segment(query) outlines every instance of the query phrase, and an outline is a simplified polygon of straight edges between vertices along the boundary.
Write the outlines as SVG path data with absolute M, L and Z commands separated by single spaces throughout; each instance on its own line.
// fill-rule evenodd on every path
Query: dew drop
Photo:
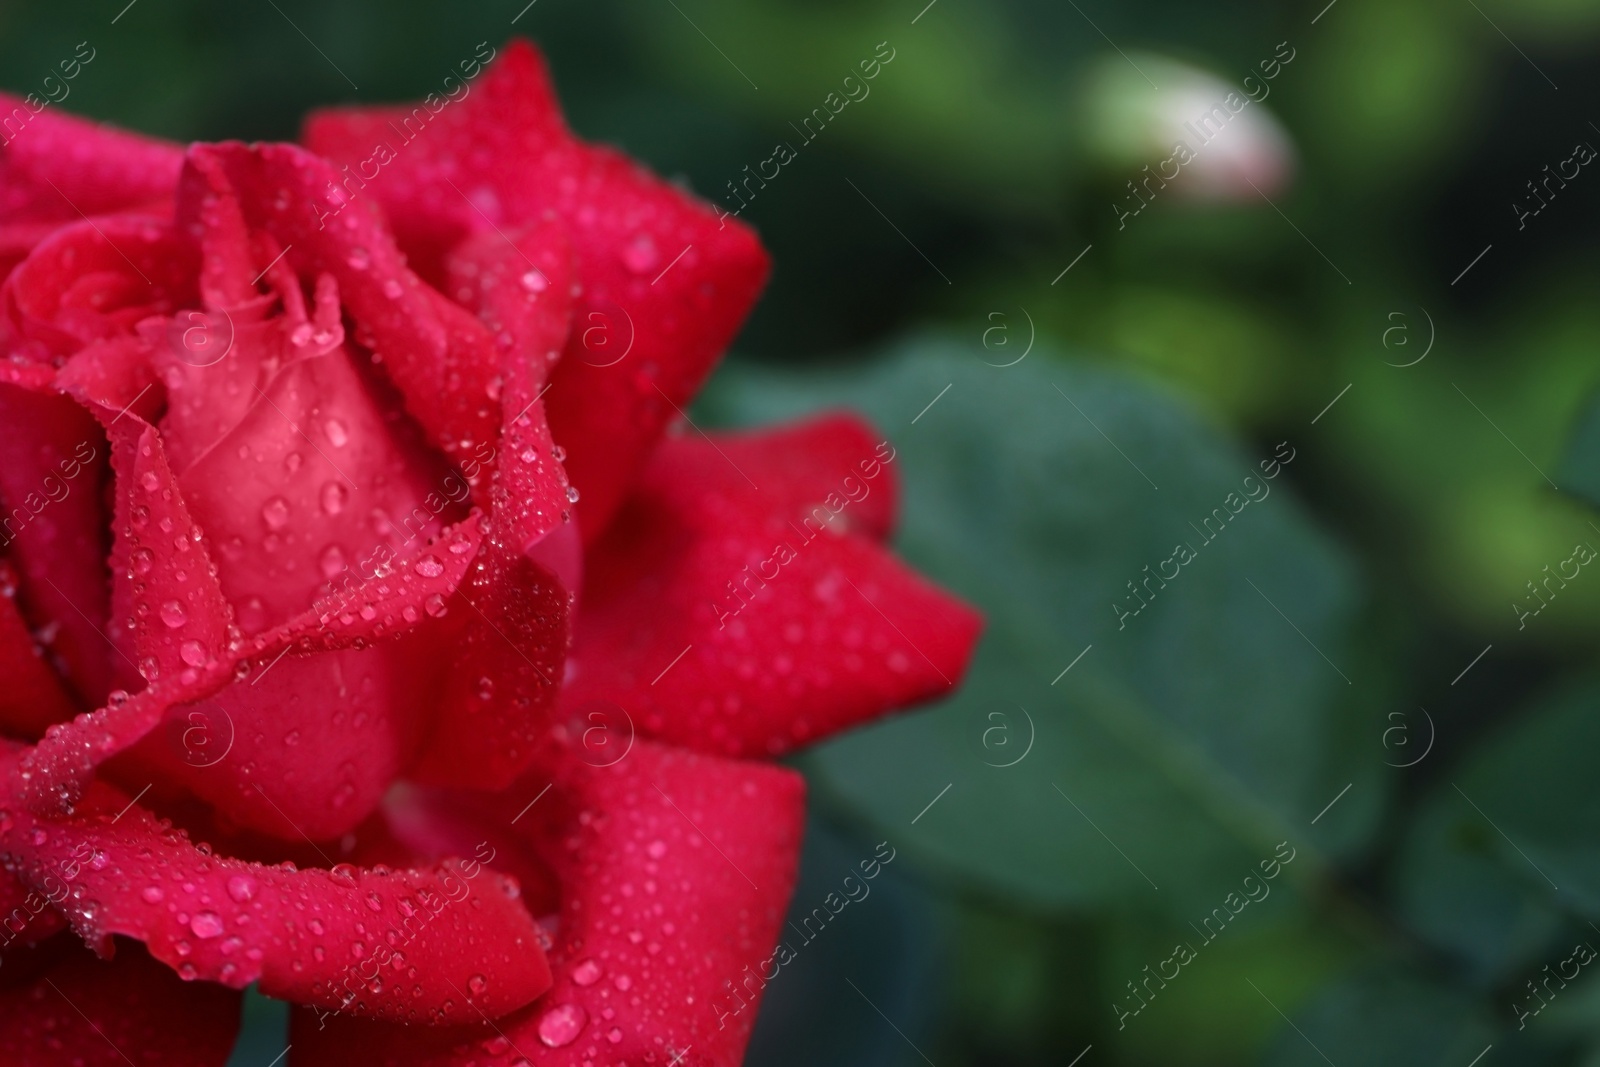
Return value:
M 572 980 L 579 986 L 587 987 L 594 984 L 601 977 L 601 968 L 595 960 L 591 958 L 583 960 L 576 964 L 571 973 Z
M 270 530 L 280 530 L 289 522 L 290 508 L 286 499 L 281 496 L 274 496 L 263 505 L 261 514 L 264 522 Z
M 537 1031 L 540 1039 L 546 1046 L 554 1048 L 568 1045 L 578 1037 L 587 1021 L 586 1011 L 578 1005 L 566 1004 L 551 1009 L 542 1016 L 537 1025 Z
M 444 566 L 438 558 L 430 553 L 423 556 L 414 563 L 413 568 L 416 573 L 425 578 L 435 578 L 444 573 Z
M 320 502 L 323 509 L 328 515 L 337 515 L 342 511 L 348 499 L 348 490 L 340 481 L 330 481 L 325 483 L 320 491 Z
M 186 612 L 180 601 L 170 600 L 163 603 L 159 610 L 159 615 L 163 623 L 170 629 L 178 629 L 185 625 L 187 618 Z
M 336 447 L 343 447 L 348 441 L 348 431 L 344 424 L 337 419 L 328 419 L 324 426 L 325 434 L 332 445 Z
M 648 234 L 640 234 L 624 250 L 622 254 L 623 264 L 631 271 L 637 274 L 644 274 L 657 266 L 660 257 L 654 242 Z
M 205 911 L 197 914 L 191 919 L 189 926 L 195 936 L 205 940 L 222 934 L 224 928 L 221 919 L 213 912 Z

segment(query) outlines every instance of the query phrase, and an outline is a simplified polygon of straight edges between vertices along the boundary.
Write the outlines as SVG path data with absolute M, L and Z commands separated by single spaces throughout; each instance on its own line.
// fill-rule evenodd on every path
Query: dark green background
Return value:
M 1583 1064 L 1600 1064 L 1600 977 L 1584 972 L 1520 1033 L 1512 1012 L 1528 981 L 1600 930 L 1600 691 L 1590 667 L 1600 626 L 1600 578 L 1585 571 L 1521 631 L 1512 604 L 1600 525 L 1594 244 L 1600 177 L 1585 171 L 1520 232 L 1510 204 L 1595 127 L 1600 4 L 1592 0 L 1342 0 L 1302 4 L 985 0 L 911 0 L 547 0 L 486 3 L 184 2 L 110 3 L 0 6 L 0 85 L 27 93 L 85 38 L 98 50 L 64 107 L 176 139 L 290 139 L 310 106 L 420 97 L 480 43 L 527 32 L 546 48 L 573 125 L 714 197 L 887 39 L 896 60 L 749 208 L 777 264 L 770 288 L 699 412 L 719 424 L 755 423 L 841 402 L 866 410 L 896 442 L 907 491 L 901 550 L 986 610 L 990 628 L 965 692 L 939 709 L 874 727 L 803 758 L 816 811 L 795 903 L 807 911 L 885 837 L 901 850 L 871 899 L 854 906 L 769 989 L 751 1064 L 1068 1064 L 1165 1064 L 1455 1064 Z M 1149 98 L 1133 71 L 1186 63 L 1236 83 L 1284 40 L 1297 51 L 1267 101 L 1291 139 L 1298 167 L 1287 190 L 1215 203 L 1164 196 L 1121 231 L 1112 204 L 1140 167 L 1111 157 L 1093 132 Z M 1109 603 L 1286 439 L 1297 458 L 1149 610 L 1118 631 Z M 1297 859 L 1121 1032 L 1113 1002 L 1286 839 Z M 982 744 L 985 729 L 1025 708 L 1037 743 L 1014 768 Z M 259 1004 L 237 1063 L 262 1067 L 283 1047 Z

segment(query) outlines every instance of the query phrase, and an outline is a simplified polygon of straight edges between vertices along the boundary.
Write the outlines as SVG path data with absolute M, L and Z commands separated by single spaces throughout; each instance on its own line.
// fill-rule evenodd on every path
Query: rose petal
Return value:
M 7 1021 L 0 1029 L 0 1062 L 18 1065 L 71 1064 L 75 1067 L 224 1067 L 237 1038 L 240 1016 L 240 995 L 211 983 L 186 983 L 150 957 L 143 947 L 133 943 L 120 945 L 114 960 L 100 960 L 82 947 L 64 943 L 52 953 L 59 956 L 29 981 L 0 985 L 0 1017 Z
M 423 283 L 406 267 L 372 200 L 355 204 L 334 223 L 327 218 L 323 190 L 337 188 L 342 176 L 330 164 L 292 145 L 227 143 L 192 147 L 196 169 L 203 164 L 214 189 L 221 182 L 236 192 L 248 225 L 267 232 L 284 245 L 298 273 L 327 273 L 336 278 L 346 307 L 387 374 L 405 397 L 407 409 L 425 427 L 433 443 L 459 464 L 483 462 L 494 446 L 500 416 L 492 394 L 499 367 L 492 339 L 471 315 Z
M 50 725 L 71 717 L 77 710 L 59 678 L 46 662 L 44 650 L 36 641 L 17 604 L 18 576 L 9 561 L 0 558 L 0 733 L 15 737 L 35 739 Z
M 565 471 L 551 437 L 542 397 L 570 325 L 573 281 L 570 254 L 561 228 L 551 221 L 526 232 L 480 234 L 462 241 L 446 259 L 446 291 L 466 308 L 473 309 L 497 341 L 501 371 L 502 443 L 495 467 L 500 476 L 493 497 L 497 520 L 513 540 L 527 549 L 568 520 L 572 503 Z M 576 589 L 576 575 L 555 571 L 570 589 Z
M 119 210 L 169 197 L 176 183 L 183 153 L 177 145 L 122 131 L 67 114 L 57 107 L 36 108 L 15 96 L 0 94 L 0 213 L 8 221 L 66 221 Z
M 195 304 L 194 283 L 197 263 L 166 222 L 147 217 L 107 216 L 66 225 L 38 244 L 0 287 L 0 299 L 19 336 L 44 344 L 50 353 L 66 357 L 92 341 L 129 334 L 140 319 Z
M 669 439 L 662 445 L 636 492 L 592 555 L 563 707 L 577 713 L 596 700 L 620 705 L 645 733 L 702 751 L 751 756 L 775 755 L 885 713 L 950 691 L 965 671 L 981 622 L 971 609 L 922 579 L 873 542 L 889 523 L 883 503 L 894 500 L 893 474 L 867 446 L 871 436 L 829 420 L 782 431 Z M 813 448 L 820 433 L 857 441 L 861 448 Z
M 506 787 L 534 759 L 536 743 L 548 733 L 548 711 L 557 698 L 564 657 L 569 641 L 571 594 L 541 564 L 501 539 L 490 540 L 449 607 L 461 614 L 459 634 L 449 650 L 453 668 L 444 688 L 433 732 L 423 745 L 413 776 L 422 782 L 493 789 Z
M 200 702 L 171 707 L 166 713 L 164 727 L 151 733 L 117 764 L 120 781 L 182 786 L 214 806 L 219 813 L 235 823 L 288 841 L 333 840 L 353 829 L 377 807 L 384 794 L 414 757 L 425 714 L 434 711 L 440 661 L 435 638 L 415 636 L 369 648 L 286 656 Z
M 151 367 L 151 359 L 148 342 L 136 336 L 112 338 L 91 343 L 69 358 L 54 379 L 54 387 L 74 398 L 85 408 L 104 407 L 116 414 L 128 412 L 149 424 L 154 421 L 164 405 L 165 392 Z
M 162 442 L 155 429 L 133 414 L 96 408 L 111 442 L 112 465 L 116 474 L 115 539 L 112 552 L 114 621 L 109 637 L 121 644 L 123 635 L 132 636 L 132 659 L 145 680 L 191 673 L 228 659 L 233 612 L 220 587 L 207 542 L 193 520 L 166 459 Z
M 27 257 L 39 243 L 59 228 L 59 222 L 12 222 L 0 223 L 0 283 L 9 276 L 12 270 Z M 0 341 L 4 340 L 6 329 L 5 324 L 0 323 Z
M 158 678 L 154 684 L 130 697 L 117 692 L 106 706 L 50 729 L 44 738 L 22 756 L 13 788 L 33 810 L 56 810 L 77 800 L 97 767 L 142 740 L 180 705 L 190 705 L 215 695 L 234 679 L 248 680 L 254 671 L 263 673 L 293 646 L 304 652 L 360 648 L 377 639 L 402 637 L 446 612 L 446 598 L 457 589 L 481 542 L 480 518 L 476 515 L 441 539 L 440 568 L 407 569 L 395 574 L 360 576 L 302 615 L 237 647 L 228 659 L 209 663 L 203 668 Z M 447 650 L 448 644 L 435 635 L 435 646 Z
M 165 678 L 129 697 L 124 691 L 113 691 L 106 706 L 48 728 L 43 738 L 14 761 L 0 768 L 0 797 L 9 792 L 34 811 L 70 811 L 88 786 L 95 771 L 101 764 L 138 742 L 159 724 L 165 714 L 175 705 L 192 703 L 220 690 L 234 674 L 226 664 L 217 664 L 197 672 L 186 672 Z
M 67 927 L 65 919 L 50 902 L 68 891 L 67 883 L 59 879 L 43 892 L 36 891 L 8 872 L 0 871 L 0 953 L 37 945 Z
M 0 542 L 21 576 L 21 602 L 25 617 L 79 697 L 87 703 L 100 702 L 111 687 L 116 656 L 104 635 L 109 612 L 106 528 L 108 521 L 101 499 L 107 449 L 103 433 L 90 416 L 72 400 L 34 386 L 10 384 L 0 377 L 0 472 Z
M 59 905 L 79 935 L 102 955 L 110 953 L 113 934 L 139 939 L 161 961 L 187 979 L 203 978 L 238 990 L 255 981 L 266 995 L 360 1016 L 440 1025 L 476 1017 L 475 1007 L 496 1016 L 526 1004 L 549 987 L 550 975 L 532 920 L 517 900 L 515 885 L 469 861 L 446 862 L 429 871 L 291 870 L 213 856 L 113 790 L 96 785 L 77 812 L 61 819 L 39 819 L 22 810 L 0 826 L 0 863 L 36 888 L 49 872 L 76 858 L 81 862 L 73 894 Z
M 222 587 L 239 612 L 245 633 L 257 633 L 305 611 L 334 584 L 343 584 L 351 573 L 368 575 L 392 562 L 421 559 L 427 541 L 458 515 L 468 488 L 416 442 L 398 434 L 342 350 L 294 363 L 269 383 L 240 422 L 179 478 L 183 494 L 217 549 Z
M 539 1002 L 486 1026 L 426 1033 L 341 1018 L 320 1029 L 314 1013 L 295 1012 L 290 1039 L 306 1067 L 361 1062 L 388 1067 L 462 1067 L 469 1062 L 497 1067 L 524 1059 L 553 1067 L 594 1063 L 676 1062 L 694 1067 L 734 1067 L 740 1062 L 765 980 L 749 977 L 769 966 L 795 877 L 803 822 L 803 782 L 792 770 L 675 752 L 645 742 L 614 766 L 598 769 L 570 759 L 541 805 L 542 819 L 523 822 L 527 835 L 562 881 L 562 912 L 551 958 L 556 983 Z
M 601 532 L 666 424 L 691 397 L 742 322 L 767 276 L 768 259 L 752 233 L 610 150 L 586 145 L 573 138 L 561 116 L 543 60 L 529 43 L 516 39 L 460 101 L 441 108 L 336 109 L 312 114 L 303 135 L 310 148 L 365 175 L 379 154 L 380 175 L 339 195 L 349 201 L 339 219 L 369 200 L 382 202 L 402 242 L 427 276 L 465 233 L 499 230 L 553 216 L 567 227 L 583 292 L 549 400 L 554 438 L 570 452 L 569 470 L 583 497 L 578 509 L 587 538 Z

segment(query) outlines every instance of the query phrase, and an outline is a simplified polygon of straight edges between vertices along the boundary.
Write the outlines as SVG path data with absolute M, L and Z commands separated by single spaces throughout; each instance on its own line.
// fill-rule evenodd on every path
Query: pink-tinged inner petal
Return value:
M 336 278 L 346 308 L 358 326 L 357 340 L 372 351 L 433 443 L 460 466 L 485 462 L 495 449 L 499 419 L 497 396 L 498 361 L 492 338 L 470 314 L 420 281 L 406 266 L 372 200 L 354 204 L 334 222 L 328 220 L 325 193 L 342 179 L 333 166 L 295 146 L 227 144 L 195 146 L 191 151 L 197 169 L 204 169 L 213 189 L 229 188 L 236 194 L 247 223 L 281 243 L 298 274 L 328 274 Z M 185 206 L 179 214 L 186 217 L 193 207 Z
M 142 318 L 192 304 L 197 262 L 166 222 L 150 217 L 110 216 L 66 225 L 38 244 L 0 287 L 0 299 L 19 336 L 41 342 L 51 354 L 66 357 L 92 341 L 128 335 Z
M 338 350 L 291 364 L 259 392 L 241 422 L 180 476 L 180 485 L 196 517 L 216 545 L 222 586 L 237 608 L 241 629 L 251 635 L 288 620 L 353 580 L 423 556 L 429 540 L 459 514 L 467 494 L 466 484 L 416 442 L 397 432 L 344 352 Z

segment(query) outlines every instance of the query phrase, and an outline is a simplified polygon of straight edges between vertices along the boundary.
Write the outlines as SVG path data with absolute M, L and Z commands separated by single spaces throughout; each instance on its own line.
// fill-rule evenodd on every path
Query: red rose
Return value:
M 518 41 L 496 63 L 417 106 L 325 111 L 308 122 L 306 145 L 163 144 L 44 111 L 10 134 L 0 159 L 0 659 L 0 1063 L 223 1063 L 236 1035 L 238 992 L 248 984 L 295 1004 L 292 1063 L 739 1062 L 760 992 L 733 983 L 770 958 L 794 878 L 803 820 L 800 777 L 759 760 L 948 690 L 962 674 L 979 627 L 976 615 L 896 562 L 882 546 L 894 516 L 894 450 L 852 417 L 835 415 L 765 433 L 666 435 L 751 307 L 768 266 L 752 232 L 565 128 L 540 57 Z

